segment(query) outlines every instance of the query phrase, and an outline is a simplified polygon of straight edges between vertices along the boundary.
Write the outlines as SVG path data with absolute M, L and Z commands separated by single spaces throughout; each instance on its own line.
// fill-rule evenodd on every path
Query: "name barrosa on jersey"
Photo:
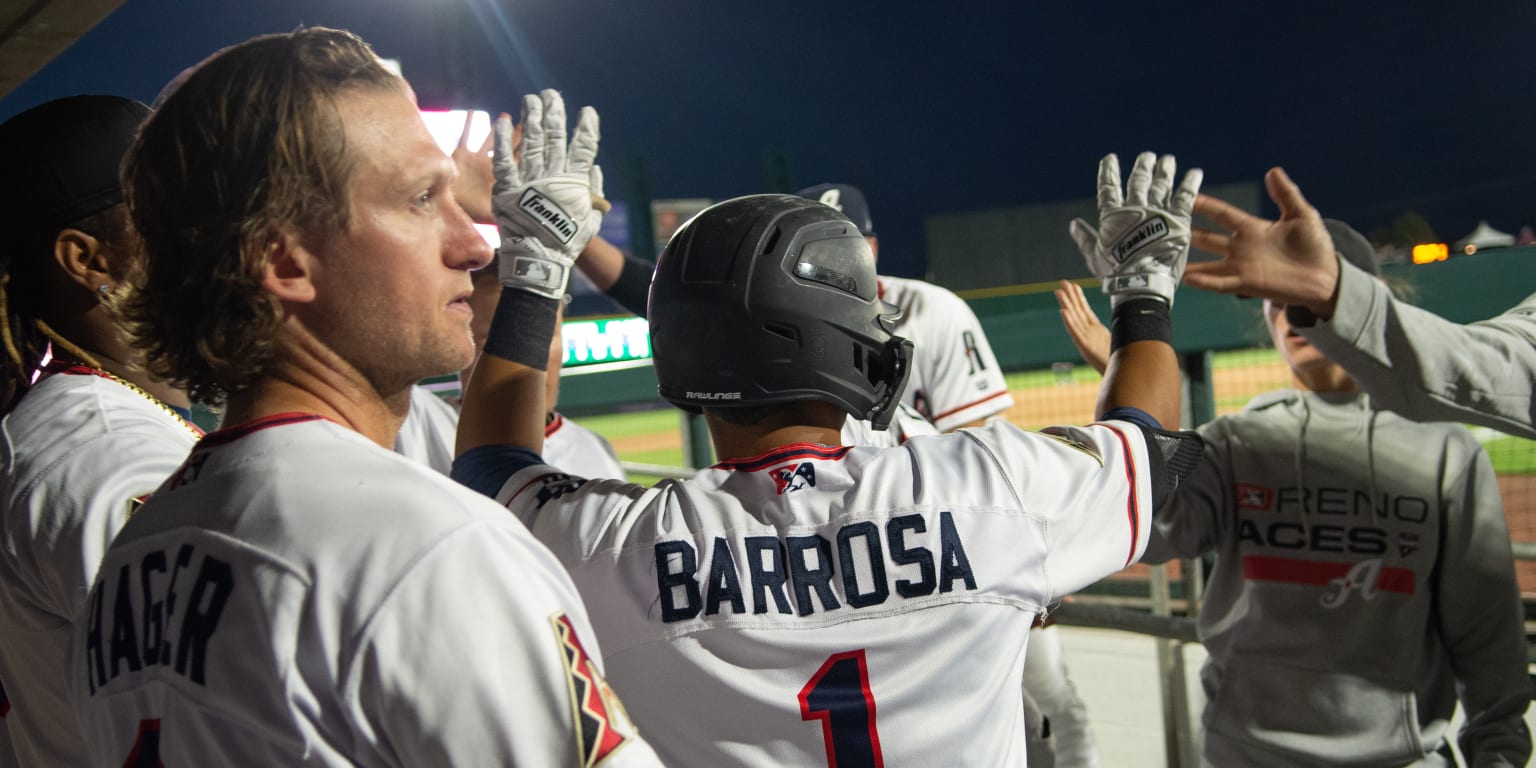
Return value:
M 739 615 L 750 613 L 806 616 L 845 609 L 834 583 L 840 583 L 847 608 L 858 609 L 882 605 L 892 599 L 908 599 L 957 590 L 977 590 L 974 572 L 951 513 L 940 512 L 935 536 L 923 514 L 896 515 L 882 525 L 871 521 L 852 522 L 839 528 L 833 540 L 819 534 L 795 536 L 746 536 L 740 540 L 743 557 L 739 559 L 727 537 L 712 538 L 707 569 L 701 572 L 699 553 L 692 540 L 670 540 L 654 544 L 655 568 L 662 622 L 671 623 L 728 612 Z
M 199 557 L 193 544 L 182 544 L 171 560 L 167 550 L 150 550 L 135 563 L 123 563 L 110 574 L 105 569 L 87 601 L 87 629 L 84 660 L 91 695 L 125 672 L 135 672 L 158 665 L 167 667 L 198 685 L 204 685 L 208 646 L 235 584 L 233 570 L 227 562 L 204 554 L 194 569 L 193 561 Z

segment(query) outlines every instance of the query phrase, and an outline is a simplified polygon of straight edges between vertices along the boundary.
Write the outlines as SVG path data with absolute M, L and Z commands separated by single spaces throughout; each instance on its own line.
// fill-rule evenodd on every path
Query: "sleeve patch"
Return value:
M 603 678 L 586 652 L 570 619 L 563 613 L 557 613 L 550 620 L 564 666 L 578 751 L 578 765 L 584 768 L 596 768 L 635 737 L 636 732 L 622 704 Z

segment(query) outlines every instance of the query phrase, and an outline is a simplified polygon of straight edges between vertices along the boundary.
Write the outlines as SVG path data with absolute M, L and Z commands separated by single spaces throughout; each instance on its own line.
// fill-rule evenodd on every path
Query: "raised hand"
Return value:
M 1331 318 L 1338 276 L 1338 266 L 1334 246 L 1321 217 L 1281 168 L 1273 168 L 1265 176 L 1266 189 L 1282 214 L 1277 222 L 1249 214 L 1218 199 L 1200 194 L 1193 209 L 1230 231 L 1226 234 L 1200 229 L 1193 231 L 1194 247 L 1220 256 L 1220 260 L 1189 264 L 1183 280 L 1190 286 L 1218 292 L 1265 298 L 1281 303 L 1306 306 L 1321 318 Z
M 514 149 L 514 132 L 510 118 L 504 115 L 494 125 L 492 208 L 503 244 L 498 250 L 500 277 L 503 285 L 558 299 L 563 296 L 572 263 L 597 231 L 608 204 L 602 197 L 602 172 L 595 162 L 600 138 L 597 112 L 588 106 L 581 109 L 575 129 L 567 146 L 565 106 L 560 94 L 548 88 L 537 96 L 527 95 L 523 99 L 522 134 Z
M 454 186 L 454 196 L 474 222 L 489 223 L 493 221 L 491 194 L 494 177 L 491 157 L 494 135 L 489 133 L 478 150 L 469 147 L 469 137 L 476 111 L 468 109 L 459 141 L 450 155 L 458 171 Z
M 1072 340 L 1085 362 L 1103 374 L 1107 368 L 1111 342 L 1110 333 L 1089 306 L 1082 288 L 1073 282 L 1062 279 L 1054 293 L 1060 307 L 1063 323 Z
M 1171 304 L 1188 256 L 1191 210 L 1204 175 L 1200 169 L 1190 169 L 1175 190 L 1173 184 L 1176 170 L 1175 157 L 1144 152 L 1137 157 L 1122 194 L 1118 157 L 1111 153 L 1100 161 L 1098 179 L 1099 228 L 1095 229 L 1080 218 L 1071 222 L 1070 232 L 1092 272 L 1103 280 L 1103 289 L 1114 305 L 1131 298 L 1155 298 Z

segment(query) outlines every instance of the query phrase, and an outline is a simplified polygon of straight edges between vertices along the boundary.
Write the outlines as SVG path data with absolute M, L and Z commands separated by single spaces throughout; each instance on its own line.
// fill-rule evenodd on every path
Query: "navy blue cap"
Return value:
M 7 238 L 59 228 L 122 202 L 124 197 L 119 178 L 119 166 L 133 142 L 139 126 L 151 111 L 140 102 L 109 95 L 80 95 L 50 101 L 16 115 L 0 126 L 0 222 L 0 229 Z
M 841 212 L 854 223 L 863 236 L 872 237 L 876 235 L 864 195 L 858 188 L 851 185 L 834 183 L 825 183 L 799 190 L 796 194 L 801 197 L 818 201 Z

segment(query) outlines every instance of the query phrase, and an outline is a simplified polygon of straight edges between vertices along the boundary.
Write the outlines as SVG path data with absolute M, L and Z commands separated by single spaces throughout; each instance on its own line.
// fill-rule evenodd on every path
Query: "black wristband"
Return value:
M 560 301 L 519 289 L 507 288 L 502 292 L 495 310 L 484 346 L 485 353 L 541 371 L 547 369 L 550 345 L 553 338 L 554 326 Z
M 614 283 L 607 291 L 607 295 L 623 308 L 641 318 L 645 318 L 647 314 L 648 295 L 655 265 L 640 258 L 626 255 L 620 272 Z
M 1171 329 L 1170 306 L 1165 302 L 1151 297 L 1126 300 L 1112 309 L 1110 348 L 1112 352 L 1130 343 L 1142 341 L 1162 341 L 1171 344 Z

